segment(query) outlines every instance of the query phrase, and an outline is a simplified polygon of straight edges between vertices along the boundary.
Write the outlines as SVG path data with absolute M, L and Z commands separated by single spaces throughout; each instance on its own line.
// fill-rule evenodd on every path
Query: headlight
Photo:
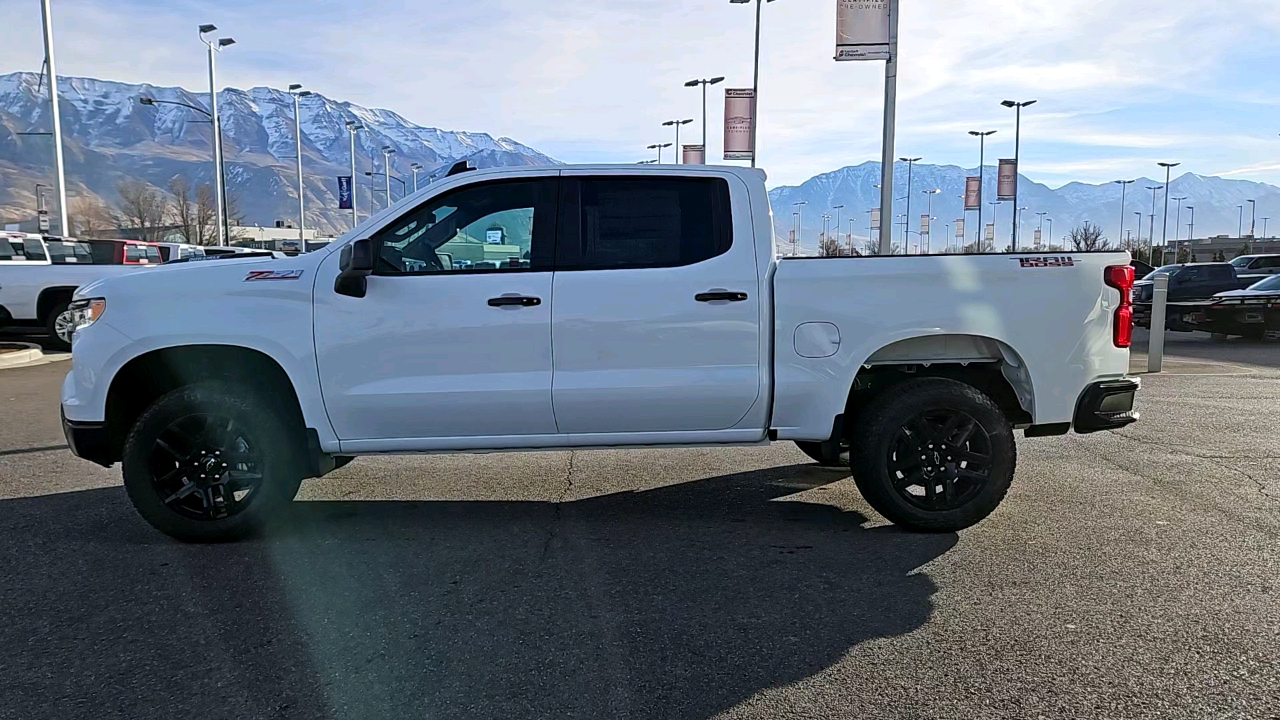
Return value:
M 69 340 L 69 336 L 80 330 L 93 324 L 105 311 L 106 299 L 100 298 L 74 300 L 69 306 L 64 321 L 68 337 L 63 339 Z

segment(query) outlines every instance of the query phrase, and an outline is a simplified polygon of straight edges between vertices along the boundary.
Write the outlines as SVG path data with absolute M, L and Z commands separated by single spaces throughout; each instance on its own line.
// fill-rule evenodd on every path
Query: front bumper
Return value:
M 1122 378 L 1122 379 L 1097 382 L 1087 387 L 1078 400 L 1073 421 L 1073 428 L 1077 434 L 1085 434 L 1124 427 L 1138 420 L 1140 415 L 1133 409 L 1135 396 L 1140 387 L 1140 380 L 1136 378 Z
M 73 454 L 81 458 L 109 468 L 115 462 L 111 457 L 109 435 L 104 423 L 91 423 L 71 421 L 67 420 L 64 412 L 61 419 L 64 435 Z

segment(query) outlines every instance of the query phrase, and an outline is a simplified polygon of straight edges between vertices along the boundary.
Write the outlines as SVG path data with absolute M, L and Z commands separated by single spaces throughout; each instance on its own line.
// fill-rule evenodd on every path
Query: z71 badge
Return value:
M 1039 256 L 1035 257 L 1027 257 L 1013 258 L 1020 262 L 1020 267 L 1029 268 L 1068 267 L 1075 267 L 1074 259 L 1070 256 Z
M 251 271 L 245 276 L 245 281 L 284 280 L 297 280 L 302 276 L 304 271 L 300 269 L 292 270 L 257 270 Z

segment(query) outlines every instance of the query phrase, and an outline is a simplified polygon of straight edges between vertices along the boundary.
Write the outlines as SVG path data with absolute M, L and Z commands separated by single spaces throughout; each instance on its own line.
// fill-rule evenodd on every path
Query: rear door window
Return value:
M 24 253 L 29 261 L 45 261 L 47 258 L 44 250 L 43 243 L 39 240 L 31 239 L 23 240 Z
M 1232 270 L 1230 266 L 1224 265 L 1216 265 L 1208 267 L 1208 279 L 1214 281 L 1228 281 L 1233 279 Z
M 696 264 L 728 252 L 732 242 L 732 229 L 727 182 L 718 178 L 566 178 L 557 256 L 557 270 L 593 270 L 676 267 Z

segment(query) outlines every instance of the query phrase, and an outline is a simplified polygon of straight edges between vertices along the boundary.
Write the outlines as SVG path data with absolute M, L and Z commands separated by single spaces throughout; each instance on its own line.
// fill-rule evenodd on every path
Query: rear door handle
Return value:
M 541 304 L 541 299 L 537 297 L 512 295 L 506 295 L 494 298 L 491 298 L 487 301 L 489 306 L 496 307 L 512 306 L 527 307 L 537 306 Z
M 748 294 L 744 292 L 730 291 L 713 291 L 695 295 L 696 302 L 713 302 L 720 301 L 739 302 L 748 300 Z

